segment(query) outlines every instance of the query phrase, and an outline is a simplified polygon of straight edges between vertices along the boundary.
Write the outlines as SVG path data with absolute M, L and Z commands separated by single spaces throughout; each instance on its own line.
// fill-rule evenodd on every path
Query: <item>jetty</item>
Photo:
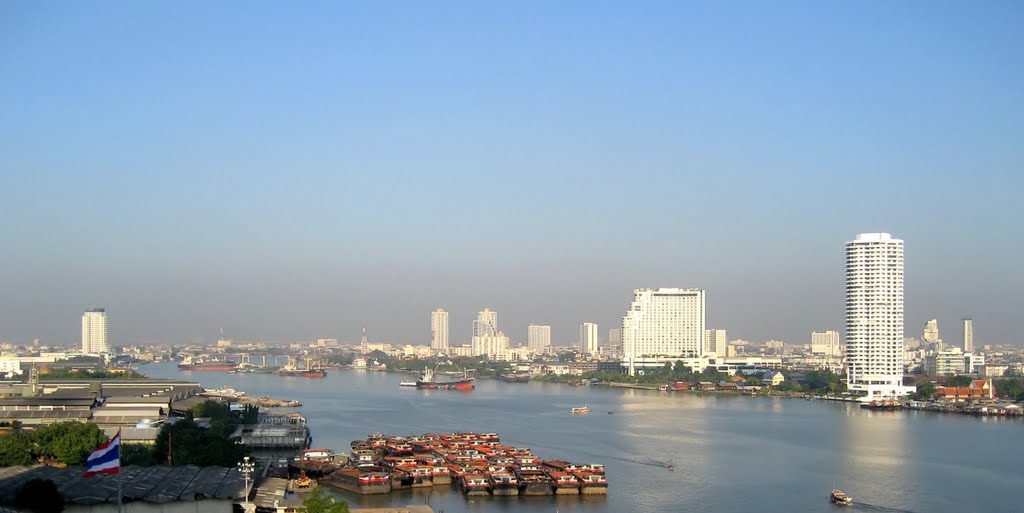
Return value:
M 427 434 L 416 436 L 401 436 L 374 434 L 363 440 L 352 441 L 348 464 L 319 481 L 321 485 L 330 485 L 356 494 L 384 494 L 399 490 L 440 486 L 455 486 L 466 496 L 514 496 L 579 494 L 586 495 L 607 495 L 608 483 L 603 464 L 578 464 L 562 460 L 542 460 L 528 448 L 509 446 L 501 443 L 497 433 L 456 432 L 448 434 Z

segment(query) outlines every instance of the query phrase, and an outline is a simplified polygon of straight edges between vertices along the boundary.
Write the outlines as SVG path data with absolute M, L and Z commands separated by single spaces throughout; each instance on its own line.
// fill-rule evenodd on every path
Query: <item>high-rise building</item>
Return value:
M 498 333 L 497 324 L 497 313 L 486 308 L 484 310 L 478 313 L 477 319 L 473 321 L 473 337 L 486 336 L 494 336 Z
M 484 356 L 490 359 L 495 359 L 509 350 L 509 338 L 501 332 L 492 335 L 472 336 L 471 351 L 473 356 Z
M 436 350 L 443 351 L 448 349 L 449 343 L 449 313 L 441 308 L 437 308 L 431 314 L 431 349 Z
M 727 331 L 723 329 L 707 329 L 705 332 L 705 354 L 708 356 L 723 357 L 727 357 Z
M 936 319 L 930 319 L 926 324 L 923 329 L 922 340 L 926 343 L 934 343 L 940 341 L 939 335 L 939 331 Z
M 595 323 L 585 322 L 580 325 L 580 333 L 579 337 L 580 349 L 581 354 L 588 355 L 593 355 L 597 354 L 599 350 L 598 331 L 598 325 Z
M 532 324 L 528 326 L 528 348 L 536 352 L 542 352 L 551 346 L 551 325 L 538 325 Z
M 863 394 L 870 398 L 903 396 L 915 389 L 903 386 L 904 366 L 903 333 L 904 311 L 904 249 L 902 240 L 892 238 L 889 233 L 865 233 L 846 243 L 846 338 L 847 382 L 849 391 Z
M 962 320 L 963 324 L 963 347 L 964 353 L 974 353 L 973 320 L 969 318 L 965 318 Z
M 85 311 L 82 320 L 82 352 L 89 354 L 110 353 L 110 348 L 108 338 L 108 319 L 104 308 L 93 308 Z
M 823 332 L 812 332 L 811 337 L 811 350 L 812 354 L 832 357 L 836 356 L 840 356 L 840 336 L 838 331 L 831 330 Z
M 621 328 L 610 328 L 608 334 L 608 345 L 621 345 Z
M 623 359 L 630 374 L 635 374 L 635 359 L 646 357 L 702 357 L 705 353 L 705 291 L 700 289 L 660 288 L 656 289 L 635 289 L 633 301 L 622 322 Z

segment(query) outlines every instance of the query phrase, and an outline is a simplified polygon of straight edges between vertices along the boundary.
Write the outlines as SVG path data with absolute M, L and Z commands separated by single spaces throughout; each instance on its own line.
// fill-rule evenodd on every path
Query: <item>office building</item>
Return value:
M 974 353 L 973 320 L 969 318 L 962 319 L 963 327 L 963 349 L 964 353 Z
M 838 331 L 831 330 L 823 332 L 812 332 L 811 337 L 811 351 L 813 355 L 834 356 L 840 356 L 840 336 Z
M 847 385 L 850 392 L 862 394 L 870 399 L 906 395 L 915 389 L 903 385 L 904 367 L 903 326 L 904 318 L 904 246 L 902 240 L 892 238 L 889 233 L 865 233 L 846 243 L 846 339 Z
M 431 313 L 431 349 L 438 351 L 444 351 L 448 349 L 449 345 L 449 313 L 441 308 L 438 308 Z
M 484 310 L 478 313 L 477 319 L 473 321 L 473 337 L 490 336 L 494 336 L 498 333 L 497 324 L 497 313 L 486 308 Z
M 631 375 L 636 373 L 636 361 L 641 358 L 662 357 L 698 358 L 705 356 L 705 291 L 700 289 L 658 288 L 660 289 L 634 289 L 634 297 L 622 322 L 622 340 L 624 364 Z
M 82 318 L 82 352 L 90 354 L 110 353 L 110 347 L 108 337 L 108 319 L 104 308 L 93 308 L 85 311 Z
M 597 354 L 599 350 L 598 331 L 598 325 L 595 323 L 585 322 L 580 325 L 579 339 L 580 349 L 580 353 L 585 355 L 592 356 Z
M 537 353 L 546 351 L 551 345 L 551 327 L 548 325 L 538 325 L 532 324 L 528 326 L 528 344 L 527 342 L 528 348 Z
M 711 356 L 723 358 L 727 356 L 727 331 L 723 329 L 707 329 L 705 332 L 705 353 L 707 356 Z

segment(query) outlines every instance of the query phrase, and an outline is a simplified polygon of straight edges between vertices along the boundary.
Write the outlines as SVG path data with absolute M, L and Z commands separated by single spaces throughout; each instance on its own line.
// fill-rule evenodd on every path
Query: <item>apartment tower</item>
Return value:
M 538 325 L 532 324 L 528 326 L 528 348 L 533 351 L 538 353 L 543 352 L 549 347 L 551 346 L 551 325 Z
M 963 353 L 974 353 L 973 319 L 968 318 L 962 319 L 963 325 Z
M 580 332 L 579 336 L 580 350 L 581 354 L 588 355 L 595 355 L 599 352 L 598 329 L 598 325 L 595 323 L 585 322 L 580 325 Z
M 105 309 L 101 308 L 93 308 L 85 311 L 82 318 L 82 352 L 90 354 L 110 353 L 110 348 L 108 338 L 108 321 Z
M 903 386 L 904 364 L 903 356 L 904 316 L 904 246 L 902 240 L 893 238 L 887 233 L 865 233 L 846 243 L 846 338 L 847 384 L 850 391 L 863 394 L 870 399 L 901 396 L 912 392 L 915 388 Z
M 441 308 L 438 308 L 431 313 L 431 349 L 438 351 L 446 351 L 449 346 L 449 313 Z

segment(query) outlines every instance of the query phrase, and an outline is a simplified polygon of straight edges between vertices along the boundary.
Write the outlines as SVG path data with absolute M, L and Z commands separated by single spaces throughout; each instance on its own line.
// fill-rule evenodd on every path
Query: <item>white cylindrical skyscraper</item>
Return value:
M 912 392 L 915 388 L 903 386 L 904 364 L 904 248 L 902 240 L 892 238 L 889 233 L 868 233 L 857 235 L 855 240 L 846 242 L 846 357 L 848 390 L 860 393 L 871 399 L 902 396 Z

